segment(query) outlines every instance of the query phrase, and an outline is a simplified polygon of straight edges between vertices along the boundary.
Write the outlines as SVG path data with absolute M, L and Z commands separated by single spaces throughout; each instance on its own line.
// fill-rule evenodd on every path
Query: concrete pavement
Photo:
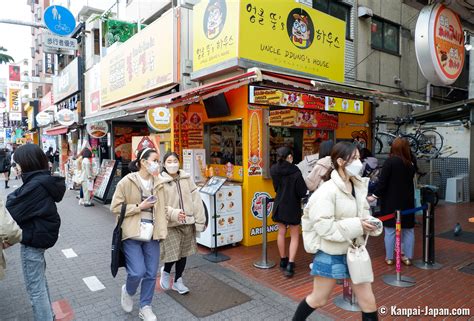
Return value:
M 95 207 L 87 208 L 78 206 L 75 192 L 68 191 L 64 199 L 58 206 L 62 221 L 59 240 L 55 246 L 46 252 L 48 283 L 58 319 L 63 320 L 138 320 L 138 295 L 135 296 L 135 308 L 129 315 L 120 308 L 120 288 L 125 279 L 125 271 L 121 268 L 115 280 L 110 273 L 110 248 L 111 236 L 115 221 L 107 207 L 97 203 Z M 200 255 L 195 255 L 188 262 L 187 269 L 197 268 L 211 275 L 251 297 L 251 301 L 205 318 L 201 320 L 290 320 L 296 307 L 296 302 L 234 271 L 202 259 Z M 6 250 L 8 263 L 6 278 L 0 282 L 0 321 L 32 320 L 32 310 L 26 293 L 19 256 L 19 246 L 14 246 Z M 152 305 L 159 320 L 199 320 L 161 290 L 158 285 Z M 82 279 L 95 276 L 90 286 L 103 289 L 92 291 Z M 0 197 L 5 198 L 14 188 L 5 191 L 3 186 L 0 191 Z M 330 320 L 315 313 L 312 320 Z M 11 186 L 20 185 L 20 181 L 11 181 Z

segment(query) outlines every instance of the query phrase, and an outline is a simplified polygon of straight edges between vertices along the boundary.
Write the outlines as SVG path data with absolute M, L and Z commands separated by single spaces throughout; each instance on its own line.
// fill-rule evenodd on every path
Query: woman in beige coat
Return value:
M 206 218 L 205 219 L 204 208 L 198 189 L 191 178 L 190 175 L 179 169 L 179 159 L 177 154 L 169 151 L 164 157 L 163 162 L 164 166 L 163 171 L 160 176 L 162 185 L 164 189 L 166 211 L 169 222 L 168 225 L 168 235 L 161 245 L 161 260 L 165 263 L 161 271 L 160 285 L 165 290 L 171 288 L 181 294 L 189 293 L 189 289 L 184 285 L 182 277 L 186 264 L 187 257 L 195 253 L 197 248 L 196 239 L 196 232 L 200 232 L 204 231 Z M 175 264 L 175 279 L 171 287 L 170 271 Z
M 323 178 L 328 171 L 332 168 L 332 164 L 330 155 L 334 144 L 333 140 L 328 140 L 321 143 L 319 149 L 319 159 L 316 164 L 308 175 L 305 179 L 305 182 L 309 191 L 314 192 L 323 182 Z
M 121 304 L 124 311 L 129 312 L 133 310 L 133 297 L 141 282 L 140 304 L 139 317 L 146 321 L 156 321 L 156 315 L 152 312 L 151 305 L 155 287 L 160 255 L 160 241 L 166 238 L 167 232 L 167 222 L 165 214 L 163 186 L 157 183 L 160 169 L 159 154 L 155 149 L 146 148 L 138 152 L 137 159 L 130 164 L 131 173 L 124 177 L 118 184 L 112 200 L 111 210 L 115 215 L 120 215 L 122 204 L 126 204 L 125 218 L 122 224 L 122 245 L 126 261 L 127 279 L 126 284 L 122 286 L 121 299 Z M 153 224 L 153 230 L 150 240 L 137 239 L 143 235 L 141 231 L 148 224 Z
M 4 205 L 3 201 L 0 201 L 0 242 L 1 240 L 0 249 L 0 281 L 4 276 L 4 271 L 6 268 L 6 261 L 3 252 L 3 250 L 11 246 L 12 245 L 20 242 L 22 237 L 22 231 L 15 221 L 14 221 L 9 213 L 6 209 Z
M 350 278 L 347 263 L 346 254 L 350 245 L 348 239 L 358 244 L 363 244 L 363 234 L 380 235 L 382 231 L 382 224 L 371 224 L 367 219 L 371 217 L 367 200 L 368 178 L 361 178 L 359 174 L 362 168 L 362 164 L 359 159 L 359 153 L 355 145 L 345 142 L 340 142 L 334 146 L 331 155 L 331 159 L 335 169 L 330 171 L 330 179 L 321 185 L 311 197 L 306 207 L 302 222 L 304 246 L 307 252 L 315 254 L 311 273 L 314 277 L 313 291 L 299 305 L 293 319 L 298 321 L 305 320 L 315 309 L 325 305 L 338 279 Z M 372 290 L 371 283 L 352 284 L 362 311 L 362 320 L 377 320 L 377 308 L 375 298 Z

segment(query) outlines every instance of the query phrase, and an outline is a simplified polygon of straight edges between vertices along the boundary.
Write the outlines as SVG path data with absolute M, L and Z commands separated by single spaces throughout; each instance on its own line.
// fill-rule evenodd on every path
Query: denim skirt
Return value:
M 315 255 L 313 260 L 313 264 L 311 272 L 311 275 L 315 276 L 319 276 L 334 279 L 341 279 L 350 278 L 349 272 L 347 264 L 346 255 L 330 255 L 322 251 L 318 251 Z

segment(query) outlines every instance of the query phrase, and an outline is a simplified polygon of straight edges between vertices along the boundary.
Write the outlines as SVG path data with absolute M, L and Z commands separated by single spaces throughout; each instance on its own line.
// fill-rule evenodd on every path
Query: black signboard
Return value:
M 95 180 L 94 185 L 94 197 L 105 204 L 111 200 L 111 196 L 109 192 L 111 186 L 112 180 L 115 176 L 118 162 L 114 160 L 104 159 L 102 162 L 99 172 Z

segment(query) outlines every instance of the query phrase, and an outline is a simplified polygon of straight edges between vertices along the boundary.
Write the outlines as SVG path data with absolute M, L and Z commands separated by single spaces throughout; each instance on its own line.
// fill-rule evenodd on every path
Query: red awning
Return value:
M 54 127 L 47 129 L 44 131 L 46 135 L 51 136 L 59 135 L 64 134 L 66 134 L 68 131 L 68 127 L 62 126 L 56 126 L 58 127 Z

